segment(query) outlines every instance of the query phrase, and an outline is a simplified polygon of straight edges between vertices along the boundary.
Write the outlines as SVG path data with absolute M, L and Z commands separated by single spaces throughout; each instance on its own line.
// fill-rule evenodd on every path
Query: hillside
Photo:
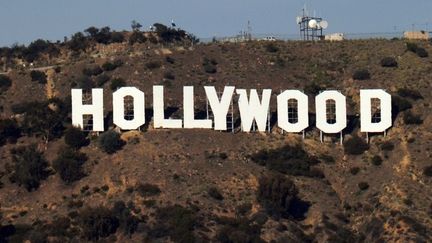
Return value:
M 423 54 L 432 53 L 431 42 L 408 43 L 403 40 L 366 40 L 335 42 L 260 42 L 194 44 L 182 41 L 165 42 L 145 40 L 140 43 L 96 43 L 78 52 L 70 49 L 67 44 L 55 44 L 58 50 L 55 54 L 41 54 L 31 63 L 18 57 L 8 58 L 6 71 L 0 78 L 0 206 L 0 242 L 20 242 L 26 240 L 33 242 L 88 241 L 115 242 L 353 242 L 432 242 L 432 118 L 431 113 L 432 57 Z M 70 88 L 103 87 L 107 125 L 112 131 L 112 91 L 121 86 L 135 86 L 146 93 L 146 108 L 151 109 L 152 87 L 155 83 L 165 85 L 166 106 L 181 108 L 172 112 L 172 117 L 182 117 L 182 85 L 195 86 L 197 114 L 205 112 L 204 84 L 220 88 L 231 85 L 241 88 L 273 89 L 272 116 L 276 113 L 275 97 L 282 89 L 303 89 L 313 105 L 314 96 L 321 90 L 336 89 L 347 95 L 349 126 L 344 132 L 345 145 L 340 145 L 338 136 L 326 136 L 325 143 L 320 143 L 318 130 L 313 123 L 314 106 L 310 105 L 312 123 L 303 140 L 301 134 L 282 134 L 273 121 L 272 133 L 244 133 L 239 131 L 239 113 L 235 111 L 236 133 L 194 129 L 169 130 L 155 129 L 149 124 L 141 130 L 120 133 L 121 143 L 110 131 L 102 134 L 85 134 L 88 140 L 71 149 L 71 140 L 77 142 L 80 134 L 70 128 Z M 369 145 L 364 144 L 366 135 L 360 133 L 358 128 L 359 90 L 366 88 L 383 88 L 393 95 L 393 127 L 386 133 L 371 136 Z M 99 144 L 105 133 L 114 136 L 114 151 L 110 151 Z M 66 139 L 66 134 L 73 134 L 72 139 Z

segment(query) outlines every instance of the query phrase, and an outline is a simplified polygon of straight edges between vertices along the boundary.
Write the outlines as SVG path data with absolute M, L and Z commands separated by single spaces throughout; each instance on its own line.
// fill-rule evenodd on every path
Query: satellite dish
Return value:
M 314 19 L 313 19 L 308 22 L 308 26 L 311 28 L 316 28 L 318 26 L 318 22 Z
M 324 29 L 328 28 L 328 22 L 324 20 L 320 22 L 319 25 L 322 29 Z
M 302 20 L 302 19 L 299 15 L 296 19 L 297 24 L 300 24 Z

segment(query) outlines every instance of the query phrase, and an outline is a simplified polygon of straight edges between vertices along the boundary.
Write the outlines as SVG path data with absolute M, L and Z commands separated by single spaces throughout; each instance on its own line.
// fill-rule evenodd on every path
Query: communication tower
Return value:
M 302 11 L 302 16 L 298 16 L 296 19 L 296 23 L 299 25 L 301 38 L 304 40 L 322 40 L 324 39 L 323 30 L 327 28 L 328 28 L 328 22 L 324 20 L 320 17 L 310 16 L 309 15 L 306 9 L 306 7 L 304 7 Z

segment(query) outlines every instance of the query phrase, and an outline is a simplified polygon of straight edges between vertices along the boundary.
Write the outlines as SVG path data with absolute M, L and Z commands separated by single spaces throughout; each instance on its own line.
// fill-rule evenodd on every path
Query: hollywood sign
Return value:
M 160 128 L 211 129 L 223 131 L 227 130 L 227 116 L 235 92 L 238 96 L 238 107 L 240 115 L 242 132 L 250 132 L 255 121 L 258 131 L 265 132 L 269 116 L 270 104 L 272 89 L 263 89 L 261 96 L 256 89 L 251 89 L 248 96 L 247 89 L 237 89 L 232 86 L 225 86 L 220 98 L 214 86 L 204 86 L 207 100 L 213 114 L 214 119 L 195 119 L 194 98 L 194 86 L 183 86 L 183 119 L 176 119 L 166 118 L 164 112 L 164 87 L 156 84 L 153 88 L 153 118 L 154 128 Z M 380 89 L 362 89 L 360 93 L 360 120 L 361 132 L 385 132 L 392 124 L 391 95 Z M 124 130 L 132 130 L 137 129 L 146 123 L 145 116 L 145 93 L 134 87 L 123 87 L 113 92 L 113 124 Z M 285 90 L 277 96 L 277 125 L 284 131 L 292 133 L 300 133 L 309 126 L 308 103 L 308 96 L 298 90 Z M 316 120 L 316 126 L 321 132 L 330 134 L 339 133 L 347 126 L 346 97 L 338 91 L 326 90 L 315 97 Z M 93 121 L 93 131 L 104 131 L 103 96 L 103 88 L 92 89 L 91 104 L 83 104 L 83 93 L 81 89 L 72 89 L 71 93 L 72 101 L 72 122 L 74 126 L 83 127 L 83 115 L 92 115 Z M 125 97 L 133 98 L 133 120 L 125 119 Z M 295 100 L 297 105 L 297 118 L 295 123 L 289 119 L 288 104 L 289 100 Z M 335 110 L 335 121 L 330 123 L 327 119 L 327 103 L 330 99 L 334 102 Z M 379 101 L 380 121 L 372 121 L 372 103 L 374 99 Z

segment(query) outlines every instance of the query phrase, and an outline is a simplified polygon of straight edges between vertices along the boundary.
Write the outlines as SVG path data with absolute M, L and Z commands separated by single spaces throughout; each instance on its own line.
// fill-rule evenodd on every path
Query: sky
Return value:
M 39 38 L 55 41 L 91 26 L 101 27 L 108 26 L 116 30 L 129 30 L 132 19 L 138 21 L 146 28 L 157 22 L 169 25 L 173 19 L 177 26 L 194 34 L 200 38 L 223 37 L 236 35 L 242 30 L 246 30 L 248 21 L 250 20 L 253 34 L 283 35 L 298 34 L 298 28 L 295 19 L 299 15 L 305 3 L 311 14 L 315 13 L 329 22 L 329 27 L 326 32 L 361 33 L 389 32 L 406 30 L 417 29 L 432 30 L 432 0 L 426 0 L 288 0 L 157 0 L 153 1 L 143 0 L 0 0 L 0 46 L 9 46 L 15 43 L 26 44 Z

